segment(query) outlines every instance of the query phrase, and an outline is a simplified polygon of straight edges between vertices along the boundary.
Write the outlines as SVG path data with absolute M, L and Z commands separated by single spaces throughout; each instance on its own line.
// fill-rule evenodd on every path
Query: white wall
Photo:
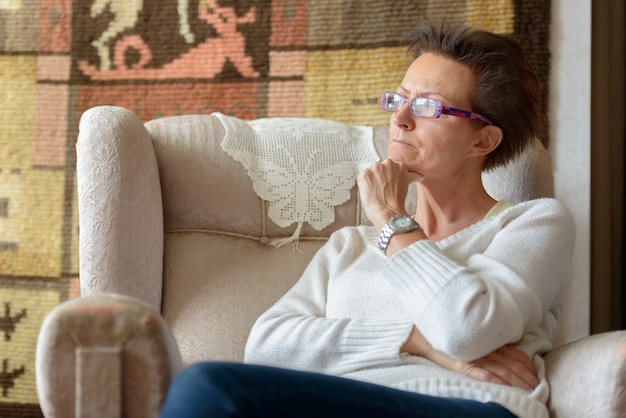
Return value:
M 552 0 L 551 55 L 550 93 L 549 104 L 550 138 L 550 153 L 553 159 L 555 178 L 555 193 L 571 210 L 575 219 L 577 231 L 575 247 L 574 281 L 569 299 L 562 316 L 557 342 L 566 342 L 588 335 L 590 327 L 590 183 L 591 170 L 590 143 L 591 121 L 590 109 L 591 101 L 591 0 Z

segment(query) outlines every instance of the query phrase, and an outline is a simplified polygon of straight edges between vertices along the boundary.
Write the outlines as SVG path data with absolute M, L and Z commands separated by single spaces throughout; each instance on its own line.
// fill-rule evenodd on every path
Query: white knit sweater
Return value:
M 482 220 L 440 242 L 418 241 L 389 259 L 377 248 L 378 234 L 373 227 L 350 227 L 338 230 L 315 256 L 296 285 L 258 319 L 251 332 L 245 351 L 245 362 L 327 373 L 436 396 L 465 398 L 498 403 L 520 417 L 549 417 L 546 405 L 549 392 L 540 355 L 551 348 L 559 312 L 572 278 L 574 223 L 569 211 L 555 199 L 538 199 L 513 206 L 498 214 Z M 485 383 L 445 369 L 423 358 L 400 353 L 400 348 L 407 339 L 414 324 L 435 348 L 457 358 L 469 360 L 481 357 L 506 344 L 525 338 L 518 346 L 533 358 L 539 369 L 541 384 L 532 392 L 497 384 Z

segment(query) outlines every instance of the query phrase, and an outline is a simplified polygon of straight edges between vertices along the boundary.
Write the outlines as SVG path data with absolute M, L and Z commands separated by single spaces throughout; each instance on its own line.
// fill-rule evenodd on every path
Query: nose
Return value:
M 414 129 L 415 125 L 415 119 L 413 115 L 410 110 L 410 106 L 407 102 L 400 107 L 398 111 L 393 113 L 391 119 L 392 123 L 402 129 L 406 130 L 410 130 Z

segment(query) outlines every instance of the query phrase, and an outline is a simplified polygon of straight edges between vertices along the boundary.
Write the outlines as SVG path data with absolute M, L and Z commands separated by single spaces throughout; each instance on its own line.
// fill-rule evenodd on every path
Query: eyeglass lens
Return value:
M 404 103 L 409 103 L 411 112 L 416 116 L 427 117 L 431 117 L 436 114 L 438 107 L 438 102 L 434 99 L 418 97 L 419 98 L 409 99 L 395 92 L 385 92 L 381 101 L 384 110 L 394 112 L 398 111 Z

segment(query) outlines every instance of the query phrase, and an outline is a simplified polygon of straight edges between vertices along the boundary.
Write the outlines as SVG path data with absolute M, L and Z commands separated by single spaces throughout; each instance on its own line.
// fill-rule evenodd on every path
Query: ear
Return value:
M 497 148 L 500 144 L 503 138 L 503 134 L 502 129 L 494 125 L 487 125 L 476 133 L 476 141 L 470 153 L 473 156 L 485 156 Z

